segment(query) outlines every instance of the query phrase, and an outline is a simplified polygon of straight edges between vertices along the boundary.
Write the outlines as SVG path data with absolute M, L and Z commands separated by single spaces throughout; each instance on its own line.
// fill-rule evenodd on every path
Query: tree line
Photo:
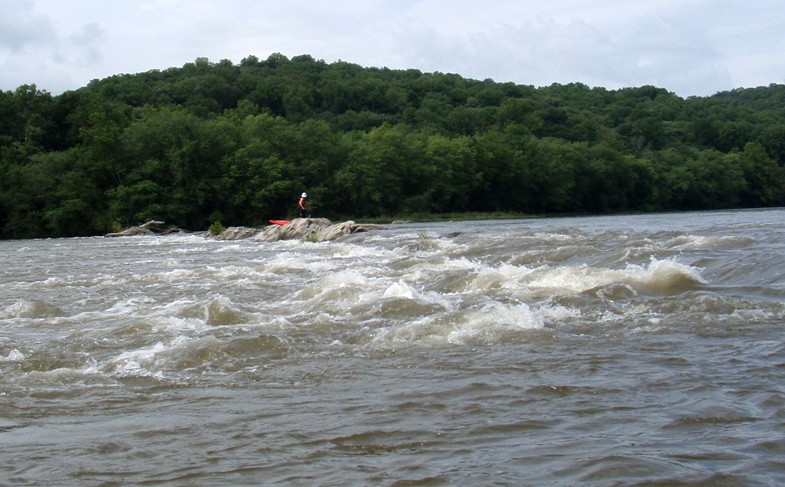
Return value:
M 336 219 L 447 213 L 502 212 L 540 214 L 691 210 L 785 205 L 785 85 L 736 90 L 686 99 L 652 85 L 611 91 L 577 83 L 540 87 L 467 79 L 455 74 L 363 67 L 345 62 L 326 63 L 306 55 L 290 58 L 275 53 L 263 61 L 252 55 L 235 64 L 226 60 L 214 63 L 202 58 L 178 68 L 112 76 L 55 96 L 28 84 L 0 94 L 0 238 L 18 238 L 96 235 L 153 219 L 186 229 L 205 229 L 212 224 L 258 226 L 273 218 L 292 217 L 298 194 L 307 190 L 316 215 Z

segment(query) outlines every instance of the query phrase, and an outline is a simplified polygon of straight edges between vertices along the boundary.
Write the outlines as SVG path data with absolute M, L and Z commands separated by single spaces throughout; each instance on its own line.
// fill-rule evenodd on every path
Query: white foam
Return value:
M 463 316 L 462 323 L 459 327 L 448 334 L 447 339 L 449 343 L 458 344 L 463 344 L 475 341 L 495 343 L 505 332 L 518 332 L 524 330 L 539 329 L 544 326 L 543 316 L 532 311 L 527 304 L 506 305 L 494 302 L 483 306 L 479 309 L 472 309 Z
M 331 258 L 353 259 L 364 258 L 371 258 L 376 261 L 379 258 L 392 257 L 397 256 L 396 252 L 381 248 L 363 245 L 349 244 L 332 243 L 327 254 Z
M 580 318 L 582 314 L 579 309 L 562 306 L 543 306 L 537 310 L 545 320 L 552 322 L 567 321 L 565 320 Z
M 256 268 L 247 266 L 225 266 L 217 268 L 213 267 L 208 267 L 207 271 L 208 271 L 210 275 L 221 279 L 225 279 L 231 282 L 235 282 L 239 279 L 250 279 L 255 280 L 262 277 L 262 273 Z
M 477 273 L 486 268 L 484 265 L 470 260 L 464 257 L 454 259 L 448 259 L 432 258 L 425 260 L 420 260 L 414 261 L 412 266 L 406 269 L 406 274 L 404 277 L 406 281 L 418 282 L 431 279 L 435 276 L 441 276 L 453 273 L 459 273 L 466 276 Z
M 354 306 L 363 305 L 361 298 L 368 295 L 367 290 L 378 292 L 376 282 L 355 269 L 351 269 L 338 272 L 329 273 L 309 284 L 297 293 L 297 300 L 304 300 L 304 303 L 290 304 L 294 309 L 299 309 L 301 313 L 311 313 L 315 310 L 338 314 L 350 311 Z
M 148 369 L 153 367 L 156 356 L 162 353 L 169 348 L 160 341 L 151 346 L 140 349 L 127 351 L 122 353 L 111 361 L 116 371 L 119 375 L 129 375 L 133 376 L 140 375 L 152 375 Z
M 49 318 L 62 316 L 66 315 L 61 309 L 47 302 L 39 300 L 20 300 L 0 311 L 0 319 L 17 318 Z
M 253 249 L 250 247 L 244 247 L 240 245 L 236 244 L 229 245 L 223 246 L 214 250 L 215 253 L 225 253 L 238 252 L 247 251 Z
M 356 270 L 351 269 L 329 274 L 321 278 L 319 281 L 320 286 L 324 289 L 339 288 L 352 287 L 350 286 L 367 287 L 370 283 L 370 279 L 363 274 Z
M 418 293 L 416 290 L 404 282 L 399 280 L 388 287 L 384 292 L 381 298 L 399 298 L 415 300 Z
M 681 235 L 666 242 L 666 247 L 676 250 L 703 249 L 708 249 L 718 247 L 743 247 L 751 244 L 755 241 L 749 237 L 735 236 L 712 236 L 690 235 Z
M 210 328 L 206 321 L 206 317 L 202 316 L 197 318 L 191 317 L 162 316 L 152 319 L 152 331 L 157 332 L 164 332 L 173 334 L 191 332 L 201 332 L 208 331 Z
M 180 255 L 190 254 L 197 253 L 202 253 L 208 250 L 207 247 L 200 247 L 196 247 L 176 248 L 170 251 L 171 254 Z
M 699 269 L 671 260 L 659 260 L 652 258 L 647 268 L 635 265 L 629 265 L 626 270 L 626 282 L 640 289 L 662 293 L 678 292 L 707 282 L 701 277 Z
M 485 291 L 493 289 L 502 288 L 512 289 L 513 288 L 520 288 L 529 278 L 535 270 L 522 266 L 516 266 L 509 264 L 502 264 L 496 268 L 486 267 L 482 267 L 469 286 L 469 290 L 480 291 Z
M 105 312 L 114 315 L 128 315 L 137 313 L 140 308 L 145 308 L 156 301 L 147 296 L 140 296 L 117 302 Z
M 212 335 L 204 337 L 196 338 L 185 336 L 178 336 L 168 343 L 159 341 L 152 345 L 138 349 L 126 351 L 109 361 L 108 365 L 113 373 L 119 376 L 133 376 L 162 378 L 164 370 L 168 367 L 176 366 L 177 362 L 189 360 L 189 352 L 196 350 L 213 348 L 221 342 Z
M 378 346 L 394 346 L 401 343 L 440 346 L 475 343 L 497 343 L 509 334 L 518 335 L 529 330 L 538 329 L 544 327 L 544 318 L 542 314 L 533 311 L 524 303 L 508 305 L 496 301 L 485 305 L 440 314 L 427 316 L 415 321 L 395 324 L 375 331 L 373 335 L 373 342 Z
M 555 294 L 565 294 L 578 293 L 624 279 L 626 271 L 598 268 L 583 264 L 578 266 L 550 268 L 539 273 L 536 279 L 530 282 L 529 286 L 550 290 Z
M 678 292 L 688 287 L 706 283 L 700 276 L 700 270 L 672 260 L 659 260 L 652 258 L 647 267 L 629 263 L 625 269 L 615 269 L 596 267 L 588 265 L 531 268 L 503 264 L 497 268 L 486 268 L 479 272 L 470 285 L 471 290 L 485 291 L 496 289 L 511 290 L 524 297 L 576 294 L 616 283 L 629 284 L 639 289 L 658 292 Z
M 0 356 L 0 362 L 22 362 L 27 359 L 23 353 L 16 349 L 12 349 L 6 357 Z
M 310 258 L 301 254 L 290 252 L 282 252 L 260 264 L 265 271 L 277 274 L 285 274 L 291 271 L 306 271 L 310 273 L 318 273 L 331 271 L 337 267 L 337 263 L 327 259 Z

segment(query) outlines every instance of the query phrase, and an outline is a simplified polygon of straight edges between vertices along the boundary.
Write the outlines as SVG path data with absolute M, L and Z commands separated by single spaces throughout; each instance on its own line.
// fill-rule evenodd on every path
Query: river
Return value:
M 0 485 L 185 485 L 226 486 L 255 485 L 434 485 L 784 485 L 785 473 L 785 209 L 595 217 L 399 224 L 333 241 L 219 241 L 195 234 L 158 236 L 0 241 Z

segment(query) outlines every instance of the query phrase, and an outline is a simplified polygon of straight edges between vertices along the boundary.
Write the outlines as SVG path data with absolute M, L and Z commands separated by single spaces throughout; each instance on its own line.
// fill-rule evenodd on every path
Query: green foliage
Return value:
M 312 215 L 363 220 L 399 215 L 592 213 L 772 206 L 785 204 L 785 85 L 722 92 L 710 97 L 683 99 L 661 88 L 647 86 L 611 91 L 575 83 L 541 88 L 468 79 L 452 74 L 361 67 L 347 62 L 326 63 L 306 55 L 291 58 L 275 53 L 264 60 L 249 55 L 238 65 L 199 58 L 183 67 L 96 80 L 81 89 L 54 97 L 30 84 L 0 94 L 0 238 L 94 235 L 154 219 L 182 228 L 216 230 L 219 221 L 234 225 L 261 225 L 269 219 L 294 217 L 300 192 L 308 191 Z
M 215 221 L 210 225 L 209 229 L 209 233 L 212 235 L 218 235 L 224 232 L 225 228 L 224 227 L 221 223 L 220 221 Z

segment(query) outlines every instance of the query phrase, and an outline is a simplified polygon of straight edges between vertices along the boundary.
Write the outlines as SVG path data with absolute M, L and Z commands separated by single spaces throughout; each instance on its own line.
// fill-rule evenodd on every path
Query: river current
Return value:
M 677 485 L 784 485 L 785 471 L 785 209 L 601 217 L 400 224 L 330 242 L 288 241 L 219 241 L 195 234 L 160 236 L 0 241 L 0 485 L 308 485 Z

